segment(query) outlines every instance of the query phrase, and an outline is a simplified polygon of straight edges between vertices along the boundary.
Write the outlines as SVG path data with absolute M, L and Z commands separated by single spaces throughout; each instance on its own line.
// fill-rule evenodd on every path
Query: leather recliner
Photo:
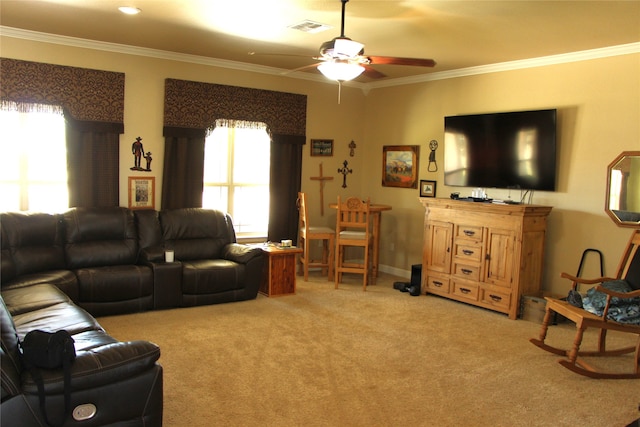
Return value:
M 40 427 L 46 425 L 40 409 L 37 386 L 23 365 L 18 344 L 30 330 L 37 329 L 51 332 L 62 329 L 69 331 L 75 342 L 76 358 L 71 367 L 71 410 L 82 406 L 95 409 L 95 415 L 83 421 L 76 421 L 69 413 L 63 426 L 112 426 L 119 425 L 142 426 L 161 426 L 163 409 L 163 384 L 162 367 L 156 363 L 160 355 L 160 350 L 155 344 L 145 341 L 120 342 L 108 335 L 93 317 L 73 303 L 70 298 L 56 287 L 47 283 L 4 290 L 0 299 L 0 318 L 1 336 L 0 361 L 2 370 L 0 416 L 3 426 Z M 59 420 L 64 406 L 64 390 L 63 369 L 41 369 L 46 393 L 46 408 L 50 419 Z

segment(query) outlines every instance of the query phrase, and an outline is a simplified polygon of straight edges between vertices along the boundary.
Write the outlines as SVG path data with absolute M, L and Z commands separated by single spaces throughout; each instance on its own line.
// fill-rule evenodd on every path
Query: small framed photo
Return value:
M 155 177 L 129 177 L 128 186 L 128 202 L 130 209 L 155 209 Z
M 310 139 L 310 152 L 311 156 L 333 156 L 333 140 L 325 139 Z
M 420 197 L 435 197 L 436 193 L 436 181 L 426 180 L 420 180 Z
M 418 166 L 419 146 L 412 146 L 407 145 L 403 146 L 383 146 L 382 182 L 382 186 L 408 188 L 417 188 L 418 184 Z

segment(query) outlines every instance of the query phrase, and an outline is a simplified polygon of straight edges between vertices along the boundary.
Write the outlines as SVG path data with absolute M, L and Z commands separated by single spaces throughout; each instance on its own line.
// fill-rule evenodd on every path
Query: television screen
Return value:
M 444 158 L 444 169 L 445 185 L 470 187 L 523 189 L 549 191 L 554 191 L 556 184 L 556 109 L 455 116 L 445 117 Z

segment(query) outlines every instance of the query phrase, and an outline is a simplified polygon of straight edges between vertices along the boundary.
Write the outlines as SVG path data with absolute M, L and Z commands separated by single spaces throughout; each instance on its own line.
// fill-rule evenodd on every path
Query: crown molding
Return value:
M 92 40 L 39 32 L 0 25 L 0 35 L 10 37 L 28 40 L 103 51 L 204 65 L 258 73 L 276 76 L 283 76 L 329 84 L 336 84 L 320 75 L 301 72 L 294 72 L 284 69 L 253 64 L 174 52 Z M 371 89 L 404 85 L 484 74 L 554 65 L 636 53 L 640 53 L 640 42 L 535 58 L 451 70 L 365 83 L 353 81 L 343 82 L 343 85 L 362 89 L 366 95 Z
M 583 61 L 629 54 L 640 53 L 640 42 L 595 49 L 528 59 L 505 62 L 433 73 L 393 79 L 388 81 L 383 81 L 368 83 L 371 89 L 376 88 L 403 85 L 424 82 L 500 72 L 532 68 L 567 63 Z

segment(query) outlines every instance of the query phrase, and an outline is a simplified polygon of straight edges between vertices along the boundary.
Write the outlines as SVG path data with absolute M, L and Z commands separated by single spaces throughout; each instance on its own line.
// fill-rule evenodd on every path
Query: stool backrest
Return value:
M 343 203 L 339 196 L 337 206 L 338 208 L 336 230 L 338 234 L 346 229 L 357 229 L 368 234 L 370 230 L 370 200 L 363 201 L 356 197 L 349 197 Z

